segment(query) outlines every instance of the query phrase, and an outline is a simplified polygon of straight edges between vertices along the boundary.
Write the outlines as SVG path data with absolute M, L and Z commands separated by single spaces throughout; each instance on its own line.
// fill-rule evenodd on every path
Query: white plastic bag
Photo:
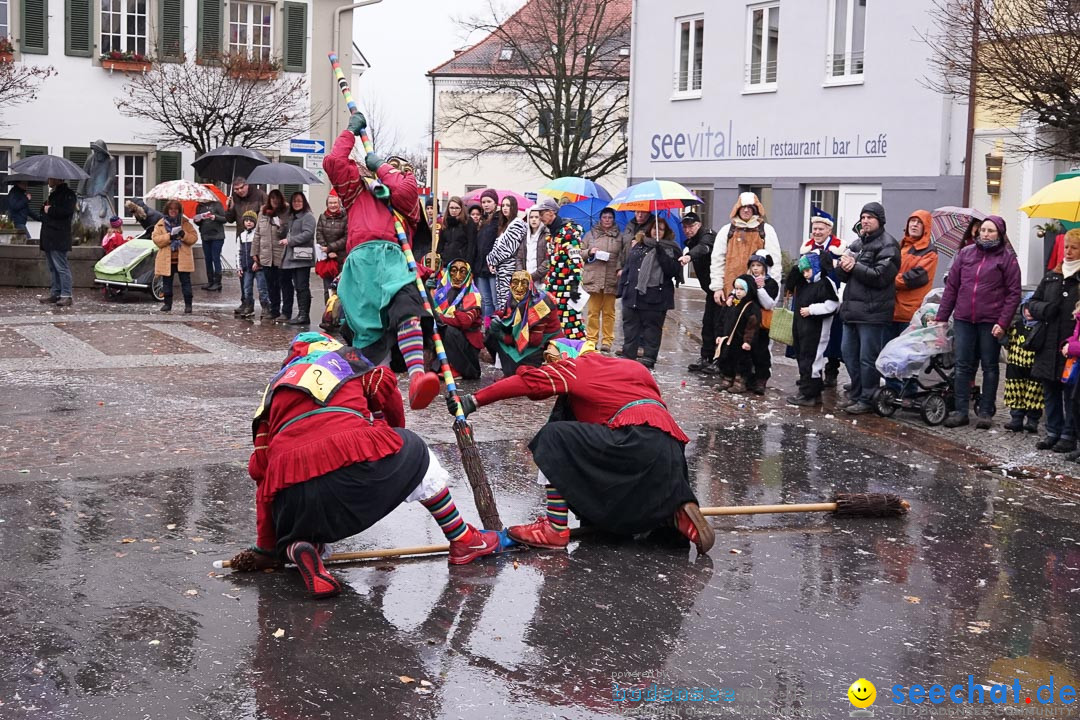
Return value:
M 875 366 L 884 377 L 900 379 L 913 377 L 925 369 L 932 357 L 952 351 L 952 339 L 949 325 L 935 324 L 929 326 L 906 330 L 899 336 L 885 345 L 877 358 Z

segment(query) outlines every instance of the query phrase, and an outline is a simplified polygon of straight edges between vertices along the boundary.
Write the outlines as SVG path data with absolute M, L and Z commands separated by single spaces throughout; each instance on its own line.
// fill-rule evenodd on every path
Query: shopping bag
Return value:
M 778 306 L 773 309 L 770 330 L 770 338 L 775 341 L 782 343 L 789 346 L 794 345 L 793 327 L 794 321 L 794 313 L 790 308 Z

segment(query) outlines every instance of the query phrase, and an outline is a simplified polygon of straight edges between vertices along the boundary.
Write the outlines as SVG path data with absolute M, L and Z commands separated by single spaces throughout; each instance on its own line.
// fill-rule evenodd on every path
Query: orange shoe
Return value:
M 450 543 L 449 558 L 449 563 L 456 565 L 467 564 L 479 557 L 491 554 L 499 548 L 500 543 L 498 533 L 493 531 L 480 531 L 470 525 L 470 530 L 460 539 Z
M 440 384 L 438 376 L 432 372 L 424 372 L 411 374 L 409 389 L 409 402 L 411 409 L 416 410 L 426 409 L 440 392 Z
M 287 550 L 287 556 L 296 565 L 308 589 L 317 600 L 336 596 L 341 592 L 341 587 L 337 580 L 326 570 L 316 548 L 310 543 L 302 541 L 291 543 Z
M 704 554 L 710 550 L 715 541 L 715 535 L 713 530 L 701 513 L 697 503 L 691 502 L 685 504 L 676 511 L 674 518 L 677 529 L 697 547 L 699 553 Z
M 563 549 L 568 545 L 570 533 L 568 529 L 559 532 L 552 528 L 547 516 L 541 516 L 533 524 L 511 526 L 507 530 L 510 537 L 519 543 L 539 548 L 550 549 Z

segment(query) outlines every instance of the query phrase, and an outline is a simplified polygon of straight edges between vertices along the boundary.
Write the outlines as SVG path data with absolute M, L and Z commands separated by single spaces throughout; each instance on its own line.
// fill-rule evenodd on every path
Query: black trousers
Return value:
M 636 360 L 639 346 L 644 350 L 643 358 L 656 362 L 661 342 L 666 311 L 660 310 L 646 310 L 634 309 L 624 304 L 622 309 L 624 342 L 623 349 L 623 357 Z
M 751 345 L 752 381 L 758 383 L 763 383 L 771 378 L 771 354 L 769 348 L 770 338 L 768 329 L 760 326 L 754 341 Z
M 538 347 L 519 361 L 512 359 L 505 349 L 500 339 L 501 331 L 489 329 L 485 339 L 485 346 L 492 355 L 499 358 L 501 368 L 506 378 L 515 374 L 519 366 L 540 367 L 543 362 L 543 347 Z
M 715 353 L 716 347 L 716 321 L 719 308 L 713 299 L 713 294 L 706 291 L 705 309 L 703 315 L 701 335 L 702 341 L 701 358 L 711 361 Z
M 165 302 L 171 304 L 173 295 L 174 283 L 174 277 L 179 276 L 182 295 L 186 303 L 191 303 L 193 296 L 190 276 L 190 272 L 179 272 L 176 265 L 171 265 L 171 274 L 163 277 L 163 293 Z
M 311 298 L 310 287 L 310 267 L 302 267 L 304 268 L 280 269 L 281 307 L 281 314 L 288 319 L 292 315 L 294 291 L 297 300 L 298 314 L 306 317 L 310 311 Z

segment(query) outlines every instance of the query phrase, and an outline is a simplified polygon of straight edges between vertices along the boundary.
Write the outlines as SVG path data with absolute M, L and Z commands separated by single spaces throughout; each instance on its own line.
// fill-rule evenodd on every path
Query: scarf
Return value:
M 452 317 L 457 310 L 466 311 L 482 306 L 482 298 L 474 283 L 470 266 L 467 272 L 461 288 L 454 288 L 451 282 L 448 264 L 440 273 L 436 288 L 434 292 L 434 301 L 440 315 Z M 460 259 L 453 259 L 450 264 L 458 261 Z
M 538 290 L 531 279 L 529 288 L 525 295 L 520 302 L 515 301 L 512 294 L 508 296 L 506 304 L 501 314 L 504 321 L 509 321 L 509 334 L 513 339 L 515 347 L 519 353 L 524 353 L 529 346 L 530 335 L 531 329 L 553 311 L 553 305 L 546 292 Z
M 1063 277 L 1068 278 L 1080 271 L 1080 260 L 1070 261 L 1063 260 L 1061 264 Z
M 175 235 L 171 234 L 173 230 L 178 227 L 182 227 L 183 215 L 180 213 L 174 221 L 169 215 L 164 215 L 164 224 L 165 228 L 170 234 L 170 250 L 173 252 L 178 252 L 181 244 L 182 232 Z
M 732 223 L 736 228 L 745 229 L 755 229 L 760 226 L 762 221 L 760 217 L 756 215 L 748 221 L 745 221 L 736 215 L 736 217 L 732 219 Z
M 672 240 L 665 238 L 656 242 L 654 247 L 647 250 L 638 272 L 637 282 L 635 288 L 639 294 L 646 294 L 648 287 L 659 287 L 663 285 L 664 280 L 662 267 L 657 259 L 657 253 L 662 252 L 665 246 L 678 248 Z M 649 242 L 650 238 L 646 238 L 645 243 Z
M 1000 237 L 993 240 L 984 240 L 980 237 L 975 240 L 976 245 L 980 248 L 986 251 L 992 250 L 998 247 L 1002 241 Z

